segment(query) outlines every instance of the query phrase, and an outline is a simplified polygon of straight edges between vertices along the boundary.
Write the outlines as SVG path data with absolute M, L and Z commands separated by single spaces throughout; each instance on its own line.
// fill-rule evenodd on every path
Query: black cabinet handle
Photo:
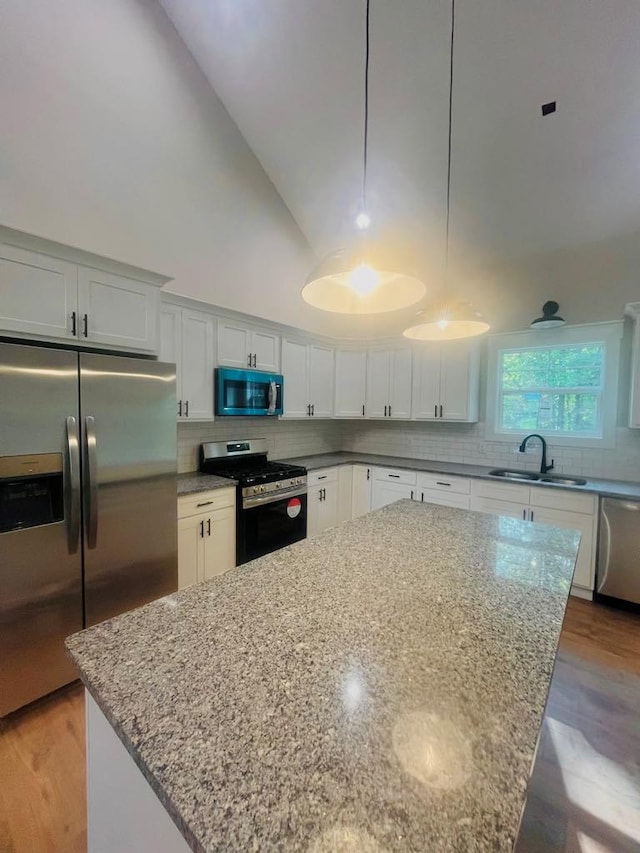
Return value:
M 437 404 L 434 404 L 434 417 L 436 417 L 436 419 L 438 415 L 437 412 Z
M 72 336 L 76 336 L 77 334 L 76 311 L 74 310 L 71 315 L 72 323 Z
M 315 416 L 315 404 L 312 404 L 312 416 Z
M 364 418 L 365 414 L 365 406 L 363 403 L 362 408 L 362 415 Z
M 414 492 L 415 491 L 411 490 L 411 500 L 415 499 L 414 498 Z
M 422 492 L 421 495 L 421 501 L 424 502 L 424 492 Z
M 319 475 L 318 478 L 318 480 L 326 479 L 328 475 Z
M 200 525 L 200 532 L 201 538 L 204 538 L 204 520 L 201 520 Z
M 211 521 L 210 517 L 207 521 L 208 529 L 208 536 L 211 536 Z
M 400 475 L 392 474 L 387 475 L 391 478 L 400 478 Z
M 308 416 L 311 416 L 311 404 L 308 404 L 307 407 L 307 412 Z
M 182 400 L 179 401 L 178 410 L 178 416 L 181 417 L 182 417 Z
M 442 481 L 436 481 L 436 483 L 437 485 L 450 487 L 451 485 L 451 483 Z
M 83 334 L 85 338 L 88 337 L 88 315 L 86 312 L 83 316 Z
M 257 356 L 254 352 L 253 357 L 253 367 L 255 368 L 257 365 Z
M 384 415 L 386 418 L 387 414 L 387 407 L 388 409 L 387 405 L 385 405 L 384 410 Z
M 390 403 L 388 409 L 388 414 L 390 418 L 392 414 L 392 409 Z
M 206 505 L 211 505 L 215 502 L 211 500 L 203 502 L 201 502 L 197 503 L 197 507 L 208 506 Z
M 247 358 L 248 358 L 247 362 L 247 366 L 250 367 L 252 366 L 252 355 L 253 354 L 249 353 Z
M 189 415 L 189 400 L 185 401 L 185 416 L 188 417 Z
M 443 416 L 443 407 L 441 403 L 440 405 L 440 418 L 444 417 Z
M 368 467 L 367 472 L 367 480 L 371 479 L 370 478 L 370 470 Z

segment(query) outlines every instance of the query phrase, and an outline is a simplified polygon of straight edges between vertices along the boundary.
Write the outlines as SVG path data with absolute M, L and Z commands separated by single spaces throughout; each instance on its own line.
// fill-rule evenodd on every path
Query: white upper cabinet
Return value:
M 632 357 L 631 376 L 630 402 L 629 407 L 629 428 L 640 428 L 640 302 L 626 305 L 625 310 L 625 314 L 633 319 Z
M 335 417 L 348 418 L 365 417 L 366 386 L 367 354 L 365 349 L 356 350 L 346 349 L 337 349 L 335 355 L 335 398 L 334 413 Z
M 314 344 L 308 344 L 285 338 L 282 341 L 282 372 L 284 379 L 284 407 L 283 416 L 289 418 L 317 417 L 328 418 L 333 417 L 334 377 L 334 349 Z
M 77 334 L 77 266 L 58 259 L 6 245 L 0 245 L 0 325 L 3 330 L 41 336 L 73 339 Z M 75 331 L 73 311 L 75 313 Z
M 382 349 L 372 349 L 368 350 L 367 379 L 366 417 L 377 418 L 409 419 L 411 415 L 412 369 L 412 350 L 407 347 L 393 347 Z
M 79 342 L 88 346 L 97 345 L 129 350 L 156 352 L 158 336 L 159 286 L 72 263 L 32 251 L 2 244 L 0 248 L 0 329 L 10 333 Z
M 278 373 L 280 368 L 279 355 L 279 349 L 280 339 L 278 335 L 267 330 L 229 321 L 219 320 L 218 325 L 218 365 L 239 368 L 251 368 L 267 372 Z
M 206 313 L 184 309 L 171 305 L 162 305 L 159 326 L 161 331 L 159 353 L 160 360 L 176 363 L 177 373 L 176 390 L 177 394 L 176 409 L 179 420 L 213 420 L 214 414 L 213 403 L 214 341 L 214 318 Z
M 479 353 L 477 344 L 465 342 L 449 342 L 421 345 L 414 355 L 413 408 L 412 418 L 422 420 L 439 420 L 475 422 L 478 418 L 479 374 Z
M 158 311 L 159 295 L 158 288 L 152 285 L 93 269 L 79 267 L 78 278 L 78 308 L 81 339 L 89 339 L 94 343 L 107 344 L 125 349 L 156 350 L 157 344 Z

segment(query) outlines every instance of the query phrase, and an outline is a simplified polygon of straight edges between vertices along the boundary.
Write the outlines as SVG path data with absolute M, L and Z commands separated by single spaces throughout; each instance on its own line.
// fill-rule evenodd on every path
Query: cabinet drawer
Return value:
M 338 467 L 334 468 L 328 468 L 308 473 L 307 480 L 308 488 L 317 485 L 324 485 L 328 483 L 338 482 Z
M 432 503 L 457 508 L 466 509 L 470 509 L 470 496 L 464 494 L 448 491 L 445 489 L 439 489 L 435 490 L 425 489 L 420 492 L 422 501 L 426 503 Z
M 517 502 L 521 504 L 529 504 L 530 498 L 530 487 L 522 485 L 500 483 L 481 480 L 474 480 L 471 491 L 474 496 L 502 501 Z
M 381 468 L 374 468 L 374 480 L 409 485 L 416 485 L 417 473 L 414 471 L 399 469 Z
M 226 507 L 235 506 L 235 488 L 231 487 L 211 491 L 196 493 L 198 494 L 178 497 L 178 518 L 184 518 L 209 512 Z
M 589 514 L 595 514 L 597 506 L 597 497 L 592 494 L 582 494 L 570 491 L 559 491 L 552 487 L 531 487 L 530 502 L 531 506 Z
M 470 480 L 466 478 L 428 473 L 418 473 L 417 478 L 417 484 L 419 489 L 464 494 L 470 494 L 471 485 Z

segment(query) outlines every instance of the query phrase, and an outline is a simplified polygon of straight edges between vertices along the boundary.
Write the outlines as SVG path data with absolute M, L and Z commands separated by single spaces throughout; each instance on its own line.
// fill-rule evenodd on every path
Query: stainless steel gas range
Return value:
M 203 443 L 200 448 L 200 472 L 231 478 L 238 482 L 236 500 L 236 561 L 239 565 L 305 538 L 307 530 L 307 473 L 304 467 L 268 461 L 266 442 L 263 438 L 237 441 Z

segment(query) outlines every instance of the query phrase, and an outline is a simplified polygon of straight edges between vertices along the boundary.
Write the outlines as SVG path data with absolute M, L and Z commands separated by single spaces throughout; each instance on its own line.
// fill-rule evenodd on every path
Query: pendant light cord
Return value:
M 369 63 L 370 41 L 370 0 L 366 0 L 365 39 L 365 72 L 364 79 L 365 83 L 364 102 L 364 124 L 363 169 L 362 202 L 362 212 L 366 213 L 367 164 L 368 158 L 368 125 L 369 103 Z
M 450 65 L 449 98 L 448 135 L 448 151 L 446 205 L 445 253 L 445 293 L 448 288 L 449 246 L 450 218 L 451 174 L 452 146 L 452 106 L 453 102 L 454 46 L 455 14 L 455 0 L 452 0 L 451 5 Z

